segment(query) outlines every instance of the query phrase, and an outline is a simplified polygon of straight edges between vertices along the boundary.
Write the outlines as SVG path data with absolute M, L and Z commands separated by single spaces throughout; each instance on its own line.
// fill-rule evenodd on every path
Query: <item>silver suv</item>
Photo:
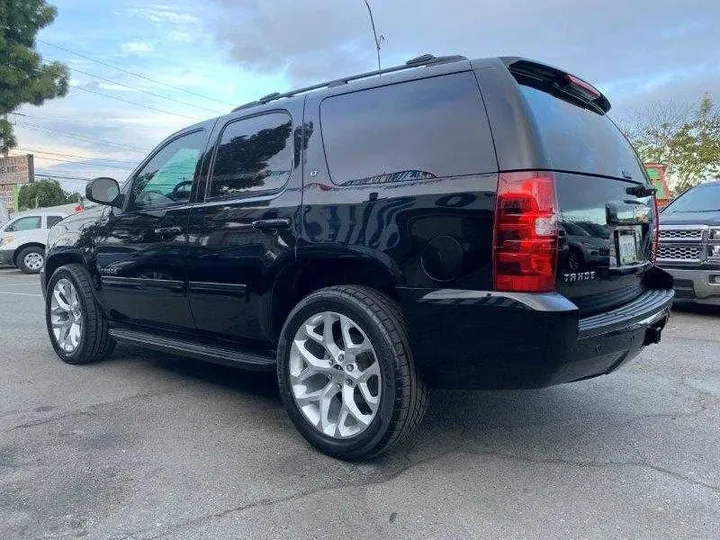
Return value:
M 712 182 L 699 185 L 684 193 L 662 211 L 660 220 L 658 264 L 674 276 L 674 287 L 676 291 L 676 300 L 705 304 L 720 305 L 720 182 Z

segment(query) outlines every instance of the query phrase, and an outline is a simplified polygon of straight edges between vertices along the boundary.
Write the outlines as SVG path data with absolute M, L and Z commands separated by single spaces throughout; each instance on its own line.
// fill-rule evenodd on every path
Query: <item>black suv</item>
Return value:
M 658 215 L 648 179 L 630 144 L 608 118 L 609 101 L 591 85 L 561 70 L 521 58 L 469 59 L 426 55 L 394 68 L 345 78 L 284 94 L 274 94 L 172 135 L 152 152 L 121 189 L 113 179 L 97 178 L 87 187 L 87 198 L 106 206 L 68 218 L 51 232 L 44 275 L 47 324 L 53 348 L 66 363 L 86 363 L 108 356 L 117 340 L 250 369 L 276 369 L 282 400 L 295 426 L 317 448 L 334 456 L 352 460 L 377 455 L 406 437 L 419 424 L 427 405 L 426 385 L 458 388 L 537 388 L 607 374 L 659 339 L 673 298 L 672 278 L 653 264 Z

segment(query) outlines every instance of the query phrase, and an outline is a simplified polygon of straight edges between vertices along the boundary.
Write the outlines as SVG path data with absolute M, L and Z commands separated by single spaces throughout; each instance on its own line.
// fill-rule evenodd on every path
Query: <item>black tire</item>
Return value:
M 88 272 L 82 265 L 76 264 L 62 266 L 55 271 L 48 282 L 45 313 L 46 317 L 46 324 L 51 343 L 56 353 L 61 360 L 69 364 L 86 364 L 104 359 L 112 353 L 116 344 L 115 340 L 109 335 L 107 322 L 103 313 L 94 296 L 92 279 Z M 69 280 L 76 289 L 82 312 L 83 322 L 80 341 L 76 349 L 69 353 L 60 348 L 53 333 L 50 315 L 51 303 L 51 298 L 56 283 L 63 278 Z
M 31 246 L 25 248 L 20 251 L 16 259 L 16 267 L 26 274 L 38 274 L 41 270 L 44 263 L 44 249 L 36 246 Z M 27 255 L 38 254 L 42 259 L 42 264 L 36 268 L 31 268 L 26 265 L 25 260 Z
M 282 330 L 278 348 L 277 374 L 281 398 L 293 423 L 308 442 L 327 455 L 346 460 L 357 460 L 368 459 L 385 452 L 408 437 L 420 423 L 427 408 L 428 396 L 426 387 L 420 378 L 413 361 L 405 322 L 398 305 L 386 295 L 376 290 L 361 286 L 333 286 L 316 291 L 304 298 L 290 313 Z M 382 392 L 376 416 L 364 431 L 351 438 L 343 439 L 330 437 L 317 430 L 305 417 L 295 401 L 290 383 L 290 346 L 299 327 L 311 316 L 322 311 L 332 311 L 348 316 L 360 325 L 375 349 L 382 376 Z

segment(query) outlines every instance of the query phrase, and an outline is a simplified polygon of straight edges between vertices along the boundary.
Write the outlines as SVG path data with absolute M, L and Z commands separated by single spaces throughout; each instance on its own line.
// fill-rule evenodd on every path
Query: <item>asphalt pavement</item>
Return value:
M 675 312 L 660 344 L 647 349 L 632 364 L 607 377 L 538 391 L 508 392 L 432 392 L 429 414 L 410 442 L 371 463 L 349 464 L 326 457 L 309 447 L 294 429 L 282 409 L 273 376 L 230 369 L 129 347 L 118 347 L 111 359 L 98 364 L 76 367 L 63 364 L 55 356 L 46 336 L 38 277 L 0 269 L 0 539 L 80 538 L 99 539 L 382 539 L 720 539 L 720 309 Z

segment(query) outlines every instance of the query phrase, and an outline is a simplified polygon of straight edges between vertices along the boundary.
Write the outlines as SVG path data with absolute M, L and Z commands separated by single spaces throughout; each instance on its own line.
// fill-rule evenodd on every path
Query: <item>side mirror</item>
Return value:
M 90 201 L 105 205 L 120 207 L 122 204 L 122 199 L 120 196 L 120 188 L 119 184 L 115 179 L 107 177 L 99 177 L 91 181 L 86 188 L 86 198 Z

